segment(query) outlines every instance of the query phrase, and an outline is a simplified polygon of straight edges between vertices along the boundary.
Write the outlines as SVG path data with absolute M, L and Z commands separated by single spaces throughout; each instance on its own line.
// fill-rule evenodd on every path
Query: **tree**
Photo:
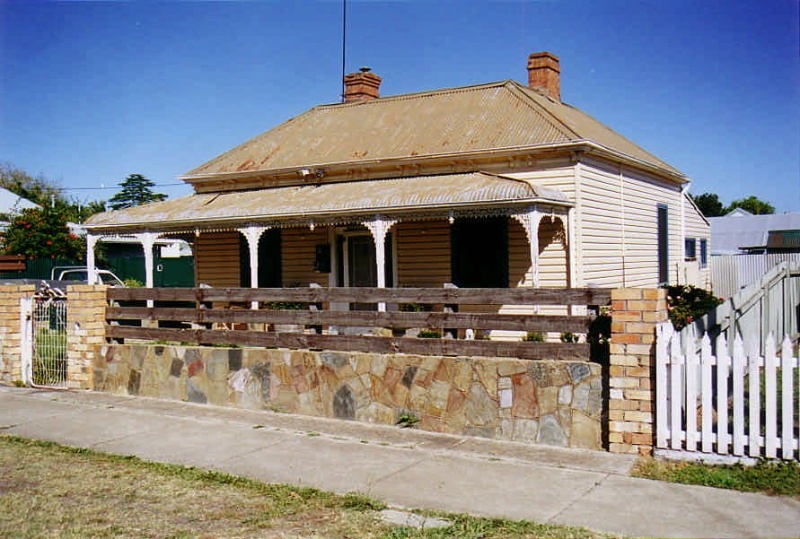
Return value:
M 161 201 L 167 199 L 166 195 L 152 192 L 152 188 L 155 187 L 155 183 L 140 174 L 130 174 L 120 185 L 123 189 L 108 201 L 108 205 L 114 210 L 123 209 L 151 202 Z
M 41 176 L 34 177 L 22 170 L 15 167 L 9 163 L 0 163 L 0 186 L 23 198 L 42 206 L 51 203 L 52 199 L 60 197 L 61 190 L 59 186 Z
M 67 213 L 70 205 L 64 201 L 56 200 L 55 204 L 48 203 L 41 208 L 26 209 L 13 217 L 5 233 L 3 249 L 8 254 L 22 254 L 29 258 L 67 258 L 77 260 L 83 260 L 86 249 L 84 240 L 71 232 L 67 224 Z
M 755 215 L 773 214 L 775 210 L 774 206 L 767 202 L 761 200 L 755 196 L 752 195 L 743 199 L 735 200 L 727 207 L 726 214 L 737 208 L 743 209 Z
M 715 217 L 724 215 L 726 213 L 724 206 L 716 194 L 707 192 L 692 198 L 698 208 L 705 217 Z

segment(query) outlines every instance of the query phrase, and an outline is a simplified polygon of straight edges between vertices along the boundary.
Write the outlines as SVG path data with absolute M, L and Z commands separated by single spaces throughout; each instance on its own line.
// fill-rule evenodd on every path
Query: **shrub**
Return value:
M 667 297 L 669 313 L 669 317 L 673 324 L 676 330 L 680 330 L 698 318 L 704 315 L 723 302 L 710 291 L 689 285 L 677 285 L 667 287 Z
M 571 332 L 562 332 L 560 336 L 561 343 L 579 343 L 579 336 Z
M 538 331 L 529 331 L 523 339 L 523 341 L 532 342 L 544 342 L 545 338 L 543 333 Z

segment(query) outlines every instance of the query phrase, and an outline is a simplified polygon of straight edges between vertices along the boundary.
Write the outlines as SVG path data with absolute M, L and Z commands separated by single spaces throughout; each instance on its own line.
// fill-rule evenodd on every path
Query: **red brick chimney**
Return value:
M 559 58 L 550 52 L 538 52 L 529 55 L 527 67 L 528 73 L 529 87 L 551 97 L 557 101 L 561 101 L 560 92 L 560 73 Z
M 344 102 L 347 103 L 370 100 L 380 98 L 379 89 L 382 78 L 370 72 L 370 68 L 366 67 L 362 67 L 358 73 L 345 74 L 344 81 L 345 88 L 344 93 Z

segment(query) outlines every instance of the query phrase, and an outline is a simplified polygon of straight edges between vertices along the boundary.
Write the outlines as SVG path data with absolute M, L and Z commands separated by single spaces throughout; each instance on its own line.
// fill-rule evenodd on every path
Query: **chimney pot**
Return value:
M 377 99 L 380 97 L 379 90 L 382 78 L 370 72 L 370 68 L 366 67 L 362 67 L 358 73 L 353 73 L 345 75 L 344 80 L 345 89 L 344 94 L 344 102 L 347 103 Z
M 529 55 L 527 67 L 528 71 L 528 83 L 530 88 L 541 92 L 557 101 L 561 101 L 560 88 L 560 71 L 559 58 L 550 52 L 538 52 Z

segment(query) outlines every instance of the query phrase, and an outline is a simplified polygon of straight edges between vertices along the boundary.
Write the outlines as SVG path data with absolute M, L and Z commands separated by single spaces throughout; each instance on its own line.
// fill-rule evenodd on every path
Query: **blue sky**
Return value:
M 800 62 L 797 0 L 657 1 L 370 1 L 348 0 L 346 72 L 368 65 L 383 78 L 382 96 L 510 79 L 526 82 L 527 53 L 549 49 L 561 58 L 562 99 L 587 112 L 691 177 L 693 193 L 716 192 L 724 203 L 753 194 L 774 204 L 779 212 L 800 210 Z M 0 160 L 59 183 L 70 197 L 81 201 L 111 198 L 126 175 L 139 172 L 159 184 L 158 190 L 173 198 L 191 192 L 177 177 L 198 165 L 317 104 L 338 102 L 341 89 L 341 1 L 49 3 L 0 0 Z

